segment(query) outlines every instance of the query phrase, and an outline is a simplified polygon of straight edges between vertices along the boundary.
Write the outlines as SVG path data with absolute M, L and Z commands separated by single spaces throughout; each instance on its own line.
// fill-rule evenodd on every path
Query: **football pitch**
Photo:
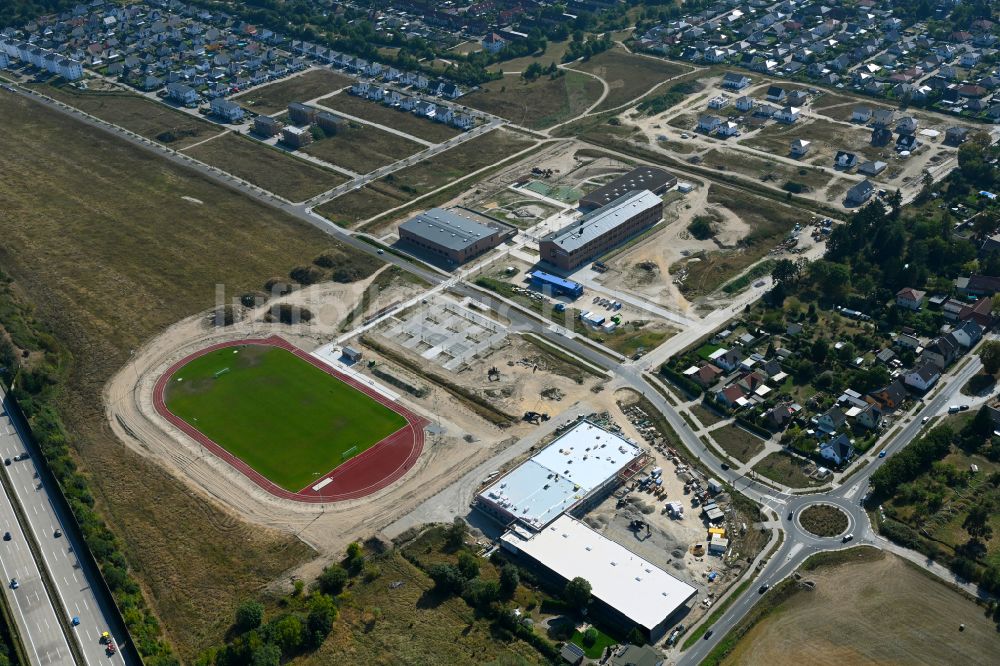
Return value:
M 302 490 L 350 458 L 359 454 L 406 425 L 406 418 L 284 348 L 260 345 L 224 347 L 193 359 L 174 373 L 167 384 L 164 397 L 166 407 L 174 414 L 279 487 L 292 492 Z

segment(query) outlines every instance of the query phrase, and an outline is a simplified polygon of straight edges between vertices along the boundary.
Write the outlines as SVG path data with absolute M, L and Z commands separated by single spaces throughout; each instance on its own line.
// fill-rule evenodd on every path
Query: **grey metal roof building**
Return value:
M 586 195 L 579 200 L 580 207 L 585 209 L 596 208 L 607 205 L 624 195 L 635 190 L 648 190 L 656 194 L 660 194 L 677 184 L 677 178 L 660 168 L 641 166 Z
M 399 228 L 399 238 L 451 263 L 460 264 L 497 246 L 507 237 L 509 230 L 499 224 L 491 225 L 474 218 L 472 214 L 452 209 L 432 208 L 402 223 Z
M 605 206 L 587 214 L 577 221 L 542 238 L 539 245 L 541 259 L 569 271 L 587 260 L 598 256 L 625 241 L 637 232 L 658 222 L 662 217 L 663 202 L 661 198 L 649 190 L 628 192 Z

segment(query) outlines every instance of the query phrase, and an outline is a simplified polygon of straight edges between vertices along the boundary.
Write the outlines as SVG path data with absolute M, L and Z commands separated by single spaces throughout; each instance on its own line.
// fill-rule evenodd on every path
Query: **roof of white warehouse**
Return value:
M 615 609 L 640 626 L 651 629 L 657 626 L 687 602 L 697 592 L 694 587 L 678 579 L 617 543 L 590 529 L 584 524 L 568 515 L 563 515 L 529 539 L 524 539 L 513 531 L 504 534 L 502 540 L 510 547 L 529 556 L 566 580 L 581 576 L 591 584 L 592 595 Z
M 526 525 L 539 529 L 612 477 L 643 453 L 638 445 L 584 419 L 527 461 L 514 469 L 480 493 L 479 500 L 491 503 L 515 516 Z

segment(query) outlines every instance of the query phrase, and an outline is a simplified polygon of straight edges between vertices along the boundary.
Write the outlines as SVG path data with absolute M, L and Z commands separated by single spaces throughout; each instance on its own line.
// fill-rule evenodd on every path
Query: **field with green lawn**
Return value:
M 299 491 L 349 458 L 362 452 L 405 425 L 405 418 L 285 349 L 254 345 L 223 348 L 193 359 L 174 374 L 166 388 L 165 401 L 168 409 L 275 484 L 291 492 Z

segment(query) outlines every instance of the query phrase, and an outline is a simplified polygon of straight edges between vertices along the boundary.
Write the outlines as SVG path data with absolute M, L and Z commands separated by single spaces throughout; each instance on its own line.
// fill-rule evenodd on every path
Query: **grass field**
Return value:
M 369 101 L 345 92 L 322 99 L 319 104 L 355 117 L 392 128 L 431 143 L 441 143 L 461 133 L 461 131 L 439 122 L 417 116 L 412 113 L 384 106 L 380 103 Z
M 192 360 L 175 373 L 167 387 L 166 402 L 168 409 L 277 485 L 292 492 L 301 490 L 354 455 L 358 455 L 407 424 L 403 417 L 370 397 L 284 349 L 261 346 L 219 349 Z
M 426 148 L 420 144 L 368 125 L 359 124 L 352 121 L 334 135 L 308 145 L 302 151 L 318 158 L 360 174 L 364 174 L 414 154 Z
M 842 534 L 847 528 L 849 523 L 847 515 L 839 509 L 831 505 L 824 505 L 820 504 L 808 507 L 799 513 L 799 520 L 804 529 L 818 536 L 827 537 L 833 537 Z
M 363 188 L 338 197 L 315 210 L 341 226 L 351 226 L 387 210 L 403 205 L 416 198 L 480 169 L 496 164 L 508 157 L 532 145 L 532 141 L 512 132 L 497 129 L 469 140 L 455 147 L 371 183 Z
M 108 428 L 102 393 L 109 378 L 129 361 L 129 352 L 182 318 L 201 312 L 215 304 L 215 284 L 225 285 L 227 297 L 260 288 L 268 278 L 283 275 L 330 249 L 374 272 L 380 263 L 354 253 L 311 226 L 262 205 L 140 149 L 41 106 L 0 92 L 0 112 L 5 120 L 0 129 L 0 200 L 5 214 L 0 215 L 0 263 L 48 326 L 50 334 L 67 346 L 74 357 L 58 405 L 97 506 L 127 546 L 127 559 L 181 660 L 189 664 L 200 650 L 220 642 L 231 623 L 233 607 L 250 593 L 272 582 L 282 572 L 312 557 L 313 551 L 292 535 L 239 521 L 191 489 L 172 473 L 121 444 Z
M 754 471 L 765 477 L 793 488 L 801 488 L 819 485 L 817 481 L 806 475 L 802 470 L 802 462 L 785 452 L 781 451 L 771 453 L 755 465 Z
M 579 115 L 600 98 L 603 88 L 599 80 L 569 70 L 566 75 L 553 79 L 545 75 L 529 83 L 516 74 L 508 74 L 501 79 L 483 84 L 481 89 L 462 98 L 468 106 L 502 117 L 516 124 L 535 129 L 546 128 Z
M 593 74 L 603 79 L 609 86 L 608 94 L 595 111 L 602 111 L 616 108 L 641 96 L 666 79 L 683 74 L 692 70 L 688 66 L 652 57 L 629 53 L 617 47 L 593 56 L 590 60 L 571 65 L 575 69 Z
M 894 555 L 876 555 L 838 565 L 824 566 L 803 575 L 817 586 L 813 591 L 797 590 L 767 614 L 741 638 L 723 664 L 807 663 L 819 666 L 838 666 L 842 664 L 993 664 L 1000 647 L 1000 635 L 981 607 Z M 965 631 L 959 632 L 959 623 L 965 623 Z M 717 663 L 711 658 L 704 663 Z
M 760 438 L 734 424 L 729 424 L 711 431 L 711 436 L 725 451 L 729 455 L 744 463 L 748 461 L 764 449 L 765 442 Z
M 216 125 L 167 106 L 130 93 L 83 92 L 63 86 L 40 85 L 35 87 L 39 92 L 75 107 L 89 114 L 176 149 L 180 149 L 220 133 L 222 129 Z
M 305 102 L 330 93 L 353 83 L 353 79 L 328 69 L 313 70 L 260 87 L 233 98 L 234 101 L 255 112 L 263 114 L 273 114 L 286 109 L 290 102 Z
M 249 138 L 230 133 L 186 150 L 187 155 L 219 168 L 262 188 L 292 201 L 302 201 L 347 181 L 345 176 L 293 156 Z

